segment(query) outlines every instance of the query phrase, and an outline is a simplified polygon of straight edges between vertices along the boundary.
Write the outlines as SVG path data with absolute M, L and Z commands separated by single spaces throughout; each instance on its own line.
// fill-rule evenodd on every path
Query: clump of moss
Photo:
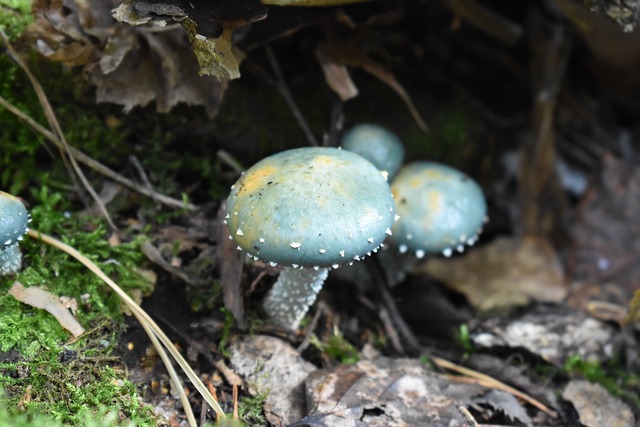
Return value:
M 100 419 L 109 414 L 104 421 L 96 425 L 123 425 L 154 426 L 157 422 L 150 408 L 144 404 L 138 395 L 135 384 L 123 379 L 125 373 L 115 366 L 110 365 L 113 361 L 104 356 L 92 357 L 89 351 L 84 350 L 78 351 L 70 350 L 77 345 L 64 348 L 57 348 L 42 352 L 32 359 L 9 363 L 0 363 L 0 385 L 8 395 L 3 406 L 19 409 L 21 414 L 43 420 L 42 425 L 51 425 L 47 421 L 55 420 L 66 425 L 85 426 L 88 419 Z M 49 416 L 43 418 L 43 413 Z
M 89 331 L 75 343 L 68 343 L 70 336 L 48 312 L 19 303 L 6 293 L 0 295 L 0 322 L 5 328 L 0 337 L 0 351 L 4 352 L 4 362 L 0 364 L 0 387 L 8 393 L 7 405 L 24 410 L 26 414 L 45 414 L 68 425 L 85 425 L 84 420 L 97 414 L 116 413 L 118 426 L 134 421 L 136 425 L 157 425 L 151 410 L 142 403 L 133 384 L 125 380 L 125 374 L 109 355 L 116 342 L 116 333 L 123 324 L 122 308 L 118 297 L 79 263 L 60 251 L 32 239 L 26 239 L 21 246 L 24 253 L 24 269 L 14 277 L 26 286 L 39 286 L 57 295 L 65 295 L 78 300 L 77 320 Z M 107 232 L 103 220 L 85 215 L 69 213 L 67 199 L 60 193 L 52 193 L 45 187 L 34 191 L 31 198 L 34 229 L 59 238 L 77 249 L 91 259 L 128 292 L 138 291 L 149 292 L 153 285 L 135 271 L 144 262 L 139 239 L 113 246 L 109 244 Z M 5 290 L 13 279 L 3 278 L 0 282 Z
M 26 27 L 34 20 L 30 13 L 32 0 L 0 0 L 0 27 L 10 39 L 12 39 L 22 34 Z
M 138 290 L 147 293 L 153 285 L 135 271 L 145 258 L 139 248 L 140 238 L 114 246 L 109 244 L 106 229 L 101 219 L 69 213 L 67 203 L 62 194 L 50 192 L 44 187 L 35 191 L 32 198 L 32 226 L 38 231 L 52 235 L 77 249 L 97 264 L 126 291 Z M 75 298 L 79 305 L 77 319 L 86 327 L 105 319 L 122 320 L 122 310 L 119 298 L 108 290 L 105 284 L 88 272 L 84 266 L 58 250 L 31 239 L 26 239 L 21 246 L 24 253 L 24 268 L 15 278 L 26 286 L 40 286 L 57 295 Z M 67 332 L 58 325 L 56 320 L 47 315 L 42 315 L 35 309 L 29 310 L 6 294 L 0 297 L 0 320 L 8 326 L 8 332 L 0 336 L 0 351 L 14 349 L 26 356 L 31 356 L 42 347 L 50 347 L 67 339 Z
M 14 409 L 10 409 L 6 399 L 0 399 L 0 425 L 16 427 L 64 427 L 63 423 L 45 416 L 39 415 L 29 415 Z M 117 424 L 118 415 L 114 412 L 106 412 L 98 414 L 86 414 L 80 417 L 81 423 L 78 423 L 85 427 L 112 427 Z M 122 423 L 118 425 L 131 427 L 135 426 L 134 421 L 126 424 Z
M 640 397 L 638 397 L 637 391 L 640 387 L 640 376 L 629 371 L 623 366 L 619 360 L 614 359 L 604 364 L 597 362 L 587 361 L 578 356 L 573 356 L 566 361 L 563 367 L 563 371 L 571 376 L 581 375 L 591 382 L 598 383 L 615 396 L 622 398 L 627 402 L 635 406 L 636 410 L 640 409 Z
M 337 361 L 341 364 L 352 364 L 358 362 L 361 357 L 359 351 L 349 342 L 345 338 L 339 331 L 333 331 L 335 332 L 323 341 L 321 341 L 314 335 L 311 336 L 310 343 L 319 350 L 324 353 L 330 358 Z
M 268 425 L 263 409 L 268 395 L 268 391 L 263 391 L 265 392 L 258 393 L 254 396 L 244 396 L 239 399 L 238 410 L 238 415 L 241 420 L 249 425 L 256 427 Z

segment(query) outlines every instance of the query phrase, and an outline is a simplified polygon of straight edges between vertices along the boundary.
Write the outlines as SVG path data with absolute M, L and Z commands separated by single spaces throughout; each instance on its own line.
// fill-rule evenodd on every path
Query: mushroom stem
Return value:
M 328 268 L 312 269 L 314 268 L 297 269 L 289 267 L 283 267 L 277 280 L 265 299 L 263 305 L 266 312 L 273 323 L 283 328 L 291 330 L 296 329 L 309 308 L 314 302 L 326 279 L 328 274 Z
M 17 242 L 15 244 L 8 246 L 4 249 L 0 249 L 0 276 L 16 273 L 20 269 L 22 260 L 22 255 Z

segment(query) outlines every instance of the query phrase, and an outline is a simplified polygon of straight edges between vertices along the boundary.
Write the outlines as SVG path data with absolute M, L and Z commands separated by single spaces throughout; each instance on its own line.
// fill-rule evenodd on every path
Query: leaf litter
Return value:
M 183 28 L 177 24 L 156 28 L 152 26 L 136 27 L 119 23 L 111 16 L 112 2 L 95 0 L 62 2 L 40 0 L 34 3 L 33 10 L 36 20 L 30 27 L 28 31 L 38 52 L 50 60 L 62 63 L 70 67 L 82 67 L 84 74 L 96 88 L 96 98 L 99 103 L 107 102 L 122 105 L 125 112 L 130 112 L 134 107 L 144 106 L 155 100 L 157 112 L 166 113 L 180 103 L 203 106 L 210 117 L 215 117 L 227 86 L 227 79 L 199 75 L 199 66 L 191 50 L 188 38 Z
M 616 325 L 562 305 L 569 291 L 575 296 L 575 281 L 567 288 L 566 281 L 578 280 L 592 290 L 622 290 L 616 302 L 622 308 L 637 288 L 637 216 L 637 167 L 608 155 L 603 158 L 603 172 L 579 207 L 571 232 L 574 241 L 573 262 L 565 272 L 563 259 L 545 236 L 499 237 L 464 255 L 450 260 L 431 259 L 419 268 L 465 297 L 477 313 L 487 316 L 472 321 L 470 338 L 477 352 L 465 361 L 492 371 L 494 375 L 524 390 L 534 390 L 556 409 L 570 401 L 584 425 L 614 425 L 616 411 L 620 414 L 619 426 L 634 422 L 628 407 L 600 387 L 584 381 L 570 380 L 560 401 L 549 395 L 550 388 L 544 389 L 505 361 L 503 373 L 499 372 L 500 358 L 478 362 L 482 352 L 524 354 L 523 365 L 532 363 L 531 355 L 559 368 L 572 357 L 600 363 L 612 360 L 619 331 Z M 245 380 L 249 393 L 270 392 L 264 410 L 273 425 L 403 425 L 427 425 L 444 421 L 461 424 L 475 424 L 468 412 L 488 422 L 499 411 L 513 423 L 544 424 L 545 420 L 509 393 L 461 383 L 436 374 L 416 359 L 374 358 L 336 367 L 317 368 L 285 342 L 276 338 L 256 335 L 236 339 L 232 345 L 232 366 Z M 230 38 L 238 25 L 253 20 L 246 15 L 236 24 L 219 20 L 218 32 L 197 37 L 198 30 L 191 28 L 188 35 L 170 20 L 186 21 L 184 9 L 169 13 L 171 3 L 149 5 L 157 24 L 164 20 L 169 25 L 130 27 L 114 22 L 106 5 L 89 2 L 65 2 L 65 14 L 56 2 L 37 1 L 34 8 L 40 19 L 32 28 L 37 36 L 35 44 L 42 55 L 71 67 L 81 67 L 97 88 L 98 101 L 122 103 L 126 112 L 155 101 L 159 111 L 168 111 L 181 102 L 204 106 L 210 117 L 217 113 L 229 79 L 236 76 L 239 61 L 222 64 L 222 81 L 194 79 L 203 68 L 189 53 L 190 42 L 217 40 L 208 56 L 242 57 Z M 402 96 L 404 90 L 393 74 L 370 56 L 364 41 L 354 38 L 355 49 L 343 57 L 344 49 L 353 47 L 325 41 L 318 44 L 319 59 L 330 84 L 345 100 L 356 95 L 357 88 L 346 66 L 358 66 L 382 79 Z M 225 302 L 242 330 L 246 323 L 243 301 L 242 262 L 231 246 L 195 243 L 177 229 L 172 238 L 185 244 L 181 250 L 199 250 L 212 256 L 217 253 Z M 610 409 L 596 414 L 589 410 L 589 402 L 598 402 Z M 189 267 L 171 263 L 173 274 Z M 631 305 L 632 313 L 640 307 L 639 297 Z M 228 240 L 216 230 L 218 242 Z M 410 108 L 413 104 L 408 96 L 402 97 Z M 497 317 L 505 312 L 513 314 L 510 318 Z M 604 295 L 594 291 L 593 298 Z

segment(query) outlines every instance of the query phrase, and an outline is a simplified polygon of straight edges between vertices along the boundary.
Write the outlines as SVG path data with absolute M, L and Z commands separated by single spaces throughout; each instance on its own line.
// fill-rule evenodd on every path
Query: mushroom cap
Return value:
M 487 207 L 484 195 L 478 184 L 463 172 L 448 166 L 432 162 L 419 162 L 403 167 L 391 186 L 397 206 L 397 212 L 400 218 L 393 227 L 393 237 L 401 252 L 412 249 L 419 258 L 426 253 L 442 252 L 446 255 L 450 255 L 454 249 L 462 252 L 465 244 L 474 244 L 486 219 Z
M 234 185 L 227 201 L 227 222 L 231 237 L 252 257 L 274 263 L 305 267 L 332 267 L 357 260 L 376 250 L 389 233 L 395 219 L 395 206 L 389 186 L 380 171 L 364 158 L 349 151 L 326 147 L 308 147 L 284 151 L 263 159 L 245 172 Z
M 18 242 L 27 231 L 30 220 L 30 216 L 23 202 L 18 198 L 7 193 L 0 191 L 0 251 Z
M 379 169 L 387 172 L 390 178 L 396 174 L 402 163 L 404 156 L 404 147 L 396 135 L 380 126 L 366 123 L 354 126 L 344 134 L 341 140 L 341 146 L 345 149 L 360 155 L 368 160 L 372 163 Z

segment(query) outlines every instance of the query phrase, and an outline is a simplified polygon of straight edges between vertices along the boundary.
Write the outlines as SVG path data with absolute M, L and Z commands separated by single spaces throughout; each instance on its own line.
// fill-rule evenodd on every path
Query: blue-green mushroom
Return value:
M 402 168 L 400 172 L 391 185 L 400 219 L 393 226 L 394 240 L 401 253 L 413 251 L 418 258 L 422 258 L 425 254 L 440 253 L 450 257 L 454 251 L 463 252 L 466 245 L 473 245 L 477 240 L 487 219 L 487 205 L 482 189 L 474 180 L 459 170 L 442 164 L 431 162 L 418 162 Z
M 360 260 L 378 250 L 390 232 L 395 219 L 395 205 L 389 186 L 380 171 L 363 157 L 346 150 L 324 147 L 310 147 L 288 150 L 265 158 L 246 171 L 234 185 L 228 198 L 226 222 L 232 239 L 254 260 L 261 260 L 282 268 L 280 275 L 264 301 L 265 311 L 274 323 L 284 328 L 296 329 L 320 290 L 330 269 Z
M 5 275 L 17 272 L 21 268 L 22 256 L 19 247 L 19 243 L 28 230 L 28 225 L 31 220 L 30 216 L 22 201 L 18 198 L 7 193 L 0 191 L 0 275 Z
M 375 165 L 380 171 L 386 171 L 390 180 L 395 176 L 403 161 L 404 155 L 404 147 L 397 136 L 383 127 L 377 125 L 365 123 L 354 126 L 346 132 L 341 139 L 341 147 L 358 154 L 365 158 Z

